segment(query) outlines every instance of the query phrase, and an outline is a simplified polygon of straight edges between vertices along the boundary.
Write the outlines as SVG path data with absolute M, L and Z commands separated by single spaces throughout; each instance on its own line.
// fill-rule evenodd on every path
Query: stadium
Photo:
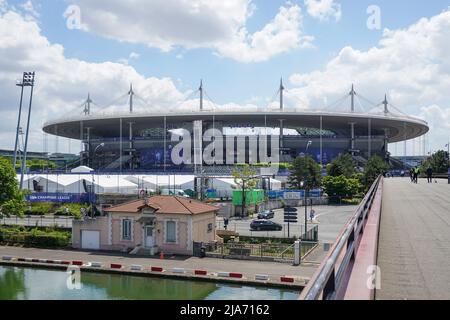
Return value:
M 138 112 L 133 110 L 133 89 L 129 93 L 129 102 L 123 112 L 119 111 L 102 114 L 91 113 L 89 99 L 85 102 L 84 114 L 51 121 L 44 124 L 43 129 L 48 134 L 66 138 L 80 140 L 84 146 L 76 165 L 85 165 L 97 171 L 108 172 L 156 172 L 173 171 L 197 173 L 200 166 L 204 172 L 226 174 L 230 172 L 230 154 L 235 163 L 249 162 L 252 152 L 250 146 L 253 141 L 258 141 L 263 136 L 279 140 L 279 162 L 288 163 L 301 154 L 309 154 L 320 164 L 325 165 L 341 153 L 350 153 L 359 164 L 364 164 L 371 155 L 379 155 L 392 162 L 388 148 L 389 143 L 401 142 L 419 137 L 427 133 L 429 129 L 425 121 L 403 114 L 393 112 L 386 98 L 380 105 L 382 110 L 375 112 L 356 112 L 355 103 L 356 93 L 353 89 L 346 97 L 350 99 L 347 110 L 339 111 L 299 110 L 288 110 L 283 107 L 283 86 L 280 85 L 280 109 L 262 110 L 252 112 L 230 110 L 226 111 L 203 110 L 203 86 L 200 87 L 200 103 L 197 111 L 184 112 L 168 110 L 164 113 Z M 212 166 L 195 157 L 195 149 L 204 149 L 203 135 L 207 129 L 219 130 L 226 139 L 233 141 L 231 150 L 224 145 L 223 156 Z M 177 143 L 173 141 L 173 134 L 182 128 L 190 133 L 193 142 L 191 152 L 195 160 L 191 163 L 176 165 L 171 157 L 171 151 Z M 238 145 L 234 139 L 240 136 L 245 136 L 245 145 Z M 257 162 L 263 162 L 258 158 Z

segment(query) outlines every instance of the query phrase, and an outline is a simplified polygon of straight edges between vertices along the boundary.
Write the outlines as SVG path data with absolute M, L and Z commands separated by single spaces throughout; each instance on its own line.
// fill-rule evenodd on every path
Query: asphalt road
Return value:
M 319 224 L 319 241 L 333 243 L 344 226 L 348 221 L 356 209 L 358 207 L 353 205 L 345 206 L 333 206 L 313 206 L 317 216 L 312 223 L 308 219 L 308 230 L 314 226 Z M 282 208 L 275 210 L 275 217 L 271 220 L 280 224 L 284 227 L 281 231 L 250 231 L 250 224 L 253 219 L 251 218 L 240 220 L 229 220 L 228 230 L 236 231 L 241 235 L 249 236 L 286 237 L 288 236 L 288 224 L 283 221 L 284 217 Z M 295 236 L 299 237 L 304 231 L 304 207 L 298 207 L 298 223 L 290 223 L 289 229 L 289 233 L 291 237 Z M 219 229 L 223 229 L 223 219 L 218 217 L 217 226 Z
M 378 263 L 381 273 L 381 289 L 376 291 L 376 299 L 450 299 L 450 186 L 445 179 L 435 183 L 429 184 L 421 178 L 418 184 L 409 183 L 409 178 L 384 179 L 383 197 L 378 255 Z

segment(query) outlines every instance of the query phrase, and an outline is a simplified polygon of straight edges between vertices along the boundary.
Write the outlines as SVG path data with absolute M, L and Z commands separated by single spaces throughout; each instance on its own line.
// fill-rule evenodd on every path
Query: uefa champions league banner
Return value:
M 90 203 L 95 202 L 95 195 L 87 193 L 81 194 L 59 193 L 35 193 L 26 195 L 26 200 L 29 202 L 47 202 L 68 203 Z

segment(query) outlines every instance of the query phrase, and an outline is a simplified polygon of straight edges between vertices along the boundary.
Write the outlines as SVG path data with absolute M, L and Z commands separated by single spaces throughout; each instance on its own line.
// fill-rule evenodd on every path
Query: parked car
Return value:
M 257 220 L 253 220 L 250 225 L 250 229 L 253 231 L 281 231 L 283 226 L 279 224 L 269 220 L 263 219 L 259 219 Z
M 257 218 L 260 219 L 270 219 L 274 218 L 274 211 L 272 210 L 267 210 L 259 213 L 258 214 Z

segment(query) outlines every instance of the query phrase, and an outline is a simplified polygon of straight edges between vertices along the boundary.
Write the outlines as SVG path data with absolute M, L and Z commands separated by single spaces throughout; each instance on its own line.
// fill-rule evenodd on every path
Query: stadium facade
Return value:
M 254 153 L 260 154 L 257 149 L 251 147 L 253 142 L 257 142 L 264 137 L 269 141 L 277 141 L 277 151 L 279 155 L 279 162 L 290 162 L 296 157 L 306 153 L 310 155 L 319 163 L 325 165 L 341 153 L 350 153 L 358 160 L 363 161 L 376 154 L 389 159 L 388 144 L 413 139 L 426 134 L 429 129 L 425 121 L 402 114 L 395 114 L 390 111 L 387 100 L 380 104 L 384 109 L 378 113 L 364 113 L 356 112 L 354 106 L 355 90 L 350 91 L 351 103 L 347 112 L 313 111 L 290 111 L 283 108 L 283 87 L 280 86 L 280 108 L 276 110 L 261 110 L 257 112 L 233 111 L 203 111 L 203 92 L 200 86 L 200 109 L 195 112 L 168 111 L 164 113 L 133 112 L 133 89 L 130 90 L 129 108 L 128 112 L 104 114 L 91 114 L 89 98 L 83 115 L 51 121 L 44 125 L 43 130 L 49 134 L 82 141 L 81 163 L 97 170 L 112 171 L 128 170 L 133 171 L 197 170 L 197 166 L 208 167 L 206 163 L 196 156 L 197 149 L 204 150 L 213 140 L 205 141 L 203 134 L 212 129 L 222 134 L 225 141 L 232 141 L 218 145 L 224 150 L 218 154 L 214 167 L 230 165 L 230 159 L 235 163 L 256 161 L 265 162 Z M 193 143 L 190 151 L 194 161 L 180 165 L 173 162 L 172 151 L 179 141 L 175 138 L 180 130 L 190 133 Z M 242 145 L 236 141 L 240 136 L 246 143 Z

